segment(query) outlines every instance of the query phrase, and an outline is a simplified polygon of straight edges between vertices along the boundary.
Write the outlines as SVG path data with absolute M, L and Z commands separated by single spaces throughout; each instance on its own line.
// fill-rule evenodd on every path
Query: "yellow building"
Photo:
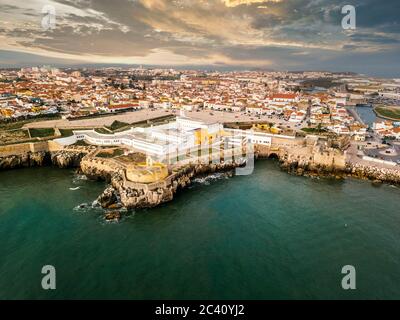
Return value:
M 147 162 L 139 163 L 133 165 L 129 165 L 126 170 L 126 178 L 130 181 L 138 183 L 152 183 L 160 181 L 164 179 L 168 176 L 168 167 L 162 163 L 154 162 L 149 158 L 147 158 Z
M 218 139 L 218 137 L 222 136 L 223 132 L 221 131 L 220 131 L 216 133 L 209 133 L 207 129 L 200 128 L 200 129 L 195 130 L 195 134 L 194 132 L 195 138 L 195 145 L 212 144 Z

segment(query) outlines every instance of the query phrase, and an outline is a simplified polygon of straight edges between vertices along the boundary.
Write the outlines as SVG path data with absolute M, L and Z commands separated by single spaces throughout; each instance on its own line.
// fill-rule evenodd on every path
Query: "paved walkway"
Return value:
M 95 118 L 76 120 L 72 121 L 64 119 L 55 120 L 41 121 L 25 124 L 23 128 L 61 128 L 65 129 L 90 128 L 109 126 L 115 121 L 125 122 L 130 124 L 160 117 L 172 114 L 172 112 L 166 112 L 163 110 L 156 110 L 152 111 L 148 110 L 142 110 L 138 111 L 123 113 L 114 115 Z
M 130 124 L 169 115 L 178 115 L 181 113 L 168 110 L 155 109 L 157 110 L 142 110 L 95 118 L 76 120 L 72 121 L 64 119 L 43 121 L 39 121 L 26 124 L 23 128 L 58 128 L 67 129 L 90 128 L 97 128 L 105 126 L 109 126 L 115 121 L 125 122 Z M 291 123 L 277 117 L 261 116 L 260 117 L 241 113 L 226 112 L 218 111 L 203 110 L 199 111 L 185 111 L 185 116 L 207 122 L 218 122 L 222 123 L 233 122 L 260 122 L 282 124 L 281 126 L 286 129 L 300 129 L 300 127 L 295 127 L 296 123 Z M 301 125 L 305 127 L 305 122 Z

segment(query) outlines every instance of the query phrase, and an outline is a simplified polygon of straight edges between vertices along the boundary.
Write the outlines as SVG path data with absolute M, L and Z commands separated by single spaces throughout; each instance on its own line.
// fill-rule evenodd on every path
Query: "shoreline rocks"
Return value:
M 63 151 L 51 152 L 47 151 L 31 152 L 19 155 L 12 155 L 8 156 L 0 157 L 0 170 L 9 170 L 19 168 L 48 166 L 52 165 L 61 168 L 68 168 L 79 167 L 82 159 L 86 154 L 86 153 L 78 151 L 74 152 L 70 151 L 65 151 L 61 150 Z
M 122 206 L 128 209 L 135 209 L 152 208 L 164 203 L 172 201 L 176 193 L 184 189 L 190 185 L 196 177 L 217 172 L 223 172 L 230 171 L 238 167 L 243 165 L 243 163 L 230 163 L 228 164 L 208 164 L 210 165 L 201 164 L 189 165 L 176 172 L 170 181 L 153 189 L 145 188 L 133 187 L 126 184 L 122 176 L 123 172 L 116 172 L 110 177 L 111 182 L 104 192 L 99 196 L 97 200 L 102 207 L 106 209 L 111 209 L 117 206 Z M 107 175 L 101 169 L 96 176 L 93 168 L 88 171 L 92 177 L 103 178 Z M 85 170 L 82 171 L 86 174 Z
M 123 208 L 130 209 L 151 208 L 173 200 L 176 194 L 190 185 L 196 178 L 217 172 L 228 172 L 245 164 L 244 162 L 238 163 L 233 162 L 217 164 L 191 164 L 180 168 L 170 177 L 156 184 L 147 185 L 131 183 L 126 181 L 124 169 L 106 160 L 94 160 L 90 157 L 85 157 L 88 153 L 83 150 L 63 150 L 55 152 L 43 151 L 0 157 L 0 170 L 40 166 L 55 166 L 61 168 L 78 168 L 79 172 L 91 179 L 104 180 L 110 184 L 96 200 L 102 208 L 113 211 Z M 380 168 L 373 166 L 366 166 L 356 163 L 348 163 L 343 167 L 332 165 L 317 165 L 312 161 L 298 160 L 290 157 L 286 154 L 277 154 L 281 170 L 293 175 L 315 178 L 321 177 L 341 180 L 350 177 L 371 181 L 377 187 L 383 183 L 400 184 L 400 170 L 396 168 L 390 169 Z M 257 154 L 257 158 L 268 158 L 261 154 Z
M 400 184 L 400 170 L 392 169 L 380 168 L 373 166 L 366 166 L 359 164 L 355 164 L 347 163 L 345 168 L 340 168 L 333 166 L 322 166 L 305 164 L 301 164 L 295 161 L 294 162 L 284 161 L 280 160 L 280 169 L 288 173 L 300 176 L 317 177 L 332 178 L 337 180 L 341 180 L 347 177 L 352 177 L 358 179 L 372 181 L 375 185 L 384 183 L 393 184 Z
M 47 165 L 51 162 L 50 160 L 50 156 L 48 152 L 43 151 L 41 152 L 34 152 L 36 153 L 30 152 L 25 154 L 19 155 L 13 155 L 2 157 L 0 157 L 0 170 L 5 170 L 18 168 L 29 167 L 42 166 Z

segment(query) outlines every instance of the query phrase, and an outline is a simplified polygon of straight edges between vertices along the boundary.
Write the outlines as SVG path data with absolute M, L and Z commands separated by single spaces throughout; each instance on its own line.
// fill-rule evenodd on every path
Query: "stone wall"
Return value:
M 19 155 L 31 152 L 31 148 L 29 143 L 25 143 L 23 144 L 19 144 L 3 146 L 0 146 L 0 157 L 4 157 L 12 155 Z
M 21 155 L 29 153 L 45 152 L 52 151 L 58 151 L 62 149 L 62 146 L 57 143 L 53 141 L 41 141 L 39 142 L 25 143 L 9 145 L 5 146 L 0 146 L 0 157 L 5 157 L 13 155 Z
M 86 155 L 88 151 L 83 149 L 69 150 L 61 150 L 53 147 L 49 148 L 47 142 L 42 142 L 33 144 L 17 145 L 11 146 L 13 148 L 1 150 L 0 159 L 0 170 L 6 170 L 24 167 L 29 167 L 53 165 L 62 168 L 75 167 L 79 167 L 82 158 Z M 53 151 L 49 151 L 50 148 Z

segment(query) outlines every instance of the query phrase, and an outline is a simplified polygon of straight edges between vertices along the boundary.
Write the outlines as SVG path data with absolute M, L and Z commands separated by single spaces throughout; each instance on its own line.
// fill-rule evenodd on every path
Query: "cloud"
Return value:
M 262 3 L 263 4 L 270 2 L 279 2 L 282 0 L 220 0 L 228 7 L 235 7 L 241 5 L 245 5 L 258 4 Z
M 357 29 L 353 32 L 344 31 L 341 27 L 341 8 L 348 1 L 340 0 L 135 0 L 120 0 L 116 2 L 105 0 L 43 0 L 15 1 L 10 5 L 7 0 L 0 0 L 2 16 L 0 23 L 0 49 L 31 53 L 53 58 L 108 63 L 140 63 L 181 65 L 186 64 L 198 65 L 267 66 L 273 65 L 288 66 L 316 65 L 318 61 L 327 62 L 349 57 L 349 51 L 355 62 L 368 53 L 377 55 L 399 50 L 400 17 L 397 13 L 400 9 L 398 0 L 386 0 L 384 4 L 371 0 L 354 0 L 357 11 Z M 56 29 L 44 31 L 41 26 L 42 8 L 47 3 L 56 8 Z

